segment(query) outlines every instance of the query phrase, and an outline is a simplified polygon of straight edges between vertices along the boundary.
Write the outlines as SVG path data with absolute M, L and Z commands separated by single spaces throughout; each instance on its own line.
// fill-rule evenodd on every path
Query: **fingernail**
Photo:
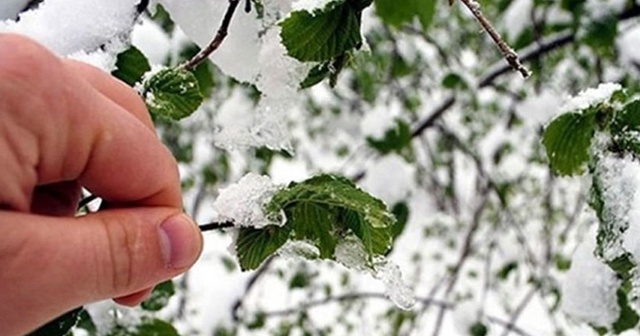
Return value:
M 179 214 L 171 217 L 164 221 L 160 226 L 160 239 L 162 251 L 164 255 L 167 266 L 174 269 L 181 269 L 192 265 L 198 258 L 200 252 L 201 240 L 200 233 L 193 221 L 187 216 L 183 214 Z

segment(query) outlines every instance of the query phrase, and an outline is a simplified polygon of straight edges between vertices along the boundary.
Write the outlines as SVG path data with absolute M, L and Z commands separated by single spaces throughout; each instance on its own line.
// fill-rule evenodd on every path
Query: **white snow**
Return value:
M 580 92 L 575 96 L 571 98 L 562 106 L 561 111 L 568 112 L 577 111 L 608 101 L 615 92 L 622 89 L 621 85 L 617 83 L 600 83 L 597 88 L 589 88 Z
M 624 32 L 620 34 L 616 41 L 616 47 L 619 52 L 620 56 L 619 56 L 621 63 L 625 65 L 625 68 L 634 67 L 639 70 L 635 65 L 640 65 L 640 48 L 636 48 L 640 43 L 640 27 L 636 26 L 632 26 L 627 28 Z
M 586 11 L 589 16 L 594 19 L 601 19 L 613 14 L 617 13 L 621 13 L 624 9 L 628 1 L 624 0 L 587 0 L 585 6 Z
M 220 190 L 220 194 L 214 203 L 214 207 L 220 217 L 221 220 L 228 220 L 240 227 L 249 227 L 262 228 L 268 225 L 284 225 L 284 220 L 276 221 L 267 217 L 263 209 L 278 189 L 271 181 L 269 177 L 248 173 L 237 183 Z
M 533 0 L 516 0 L 518 1 L 513 1 L 504 14 L 504 26 L 507 27 L 506 32 L 510 39 L 514 40 L 519 37 L 526 27 L 532 23 L 531 17 L 531 13 L 533 5 Z
M 11 19 L 15 18 L 15 17 L 20 11 L 26 7 L 30 0 L 3 0 L 0 4 L 0 20 Z
M 297 92 L 299 84 L 307 74 L 309 67 L 288 56 L 286 50 L 280 40 L 280 27 L 276 24 L 277 18 L 285 17 L 290 7 L 286 0 L 273 3 L 265 3 L 265 13 L 275 21 L 263 26 L 263 22 L 257 19 L 255 11 L 248 13 L 238 10 L 235 14 L 229 29 L 229 34 L 219 49 L 214 52 L 210 58 L 224 73 L 240 81 L 254 84 L 264 94 L 256 110 L 252 108 L 241 116 L 234 112 L 231 123 L 226 123 L 226 116 L 218 115 L 220 126 L 215 138 L 216 145 L 225 149 L 266 146 L 273 149 L 283 149 L 292 151 L 286 117 L 291 108 L 296 104 L 298 97 Z M 163 0 L 159 2 L 171 12 L 172 17 L 184 32 L 200 47 L 204 47 L 213 39 L 227 8 L 227 2 Z M 239 123 L 234 120 L 240 119 Z
M 363 116 L 360 122 L 360 127 L 361 131 L 365 137 L 371 137 L 375 139 L 379 139 L 383 138 L 387 130 L 392 129 L 396 126 L 397 117 L 402 113 L 402 107 L 399 102 L 394 102 L 389 106 L 376 105 L 373 109 Z
M 222 71 L 240 81 L 253 82 L 258 73 L 258 57 L 260 49 L 259 33 L 261 28 L 255 12 L 247 14 L 239 9 L 234 16 L 229 28 L 229 33 L 222 46 L 212 54 L 211 59 Z M 175 23 L 201 48 L 205 47 L 214 38 L 228 5 L 227 1 L 177 0 L 161 0 L 158 2 L 167 9 Z
M 392 302 L 400 308 L 406 310 L 410 309 L 415 305 L 416 299 L 413 291 L 403 280 L 400 268 L 394 263 L 384 257 L 377 257 L 370 261 L 362 243 L 356 236 L 347 236 L 337 244 L 334 255 L 335 260 L 349 269 L 370 274 L 376 279 L 382 282 L 385 287 L 385 293 Z
M 171 49 L 171 42 L 168 36 L 156 22 L 150 19 L 145 17 L 135 25 L 131 34 L 131 43 L 138 48 L 149 59 L 150 63 L 157 64 L 164 64 L 166 61 Z
M 453 316 L 454 324 L 456 329 L 460 335 L 469 336 L 473 336 L 471 333 L 471 328 L 477 323 L 481 322 L 482 312 L 482 307 L 481 303 L 475 300 L 468 300 L 463 302 L 456 305 L 453 312 Z
M 371 164 L 367 174 L 361 184 L 363 189 L 384 201 L 387 205 L 392 206 L 406 199 L 410 194 L 412 188 L 415 183 L 415 168 L 406 162 L 403 158 L 396 154 L 390 154 L 384 156 L 372 164 Z M 381 180 L 380 176 L 387 177 Z
M 118 326 L 126 328 L 132 328 L 140 324 L 142 315 L 141 311 L 133 308 L 130 308 L 116 304 L 113 300 L 106 300 L 86 305 L 84 307 L 90 316 L 92 321 L 96 327 L 97 335 L 102 336 L 109 335 L 114 327 Z
M 573 255 L 571 267 L 567 274 L 562 287 L 562 301 L 561 306 L 563 311 L 575 320 L 603 327 L 611 326 L 618 318 L 620 311 L 617 301 L 616 292 L 621 284 L 615 273 L 605 264 L 596 258 L 594 254 L 595 244 L 595 236 L 593 233 L 589 238 L 584 240 L 579 246 Z
M 110 64 L 114 62 L 105 61 L 106 55 L 88 56 L 102 46 L 124 38 L 129 33 L 134 21 L 136 4 L 139 0 L 113 0 L 109 1 L 95 0 L 76 1 L 72 0 L 59 0 L 57 1 L 45 1 L 35 9 L 20 14 L 19 21 L 9 20 L 0 22 L 0 32 L 10 32 L 27 36 L 39 42 L 61 56 L 75 55 L 77 59 L 98 59 L 97 64 L 105 63 Z M 106 50 L 114 55 L 121 50 Z
M 288 240 L 283 246 L 278 249 L 277 254 L 284 258 L 298 260 L 299 258 L 310 259 L 315 259 L 320 256 L 320 252 L 318 248 L 314 245 L 306 241 L 298 240 Z
M 292 9 L 295 11 L 299 11 L 304 10 L 313 13 L 315 10 L 324 8 L 329 4 L 338 0 L 297 0 L 292 3 Z
M 597 166 L 597 174 L 602 184 L 604 205 L 603 218 L 608 223 L 612 223 L 616 227 L 610 227 L 610 231 L 622 233 L 620 239 L 613 239 L 603 248 L 603 259 L 612 260 L 628 251 L 633 251 L 636 257 L 640 262 L 640 240 L 627 232 L 628 228 L 635 226 L 634 231 L 638 231 L 637 226 L 640 226 L 640 218 L 638 210 L 633 210 L 637 200 L 640 183 L 640 164 L 629 157 L 621 157 L 611 154 L 602 156 Z

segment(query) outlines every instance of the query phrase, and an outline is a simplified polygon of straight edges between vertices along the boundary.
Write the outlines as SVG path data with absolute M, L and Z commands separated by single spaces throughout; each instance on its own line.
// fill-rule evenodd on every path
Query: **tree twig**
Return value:
M 179 67 L 186 70 L 192 71 L 212 54 L 222 43 L 228 34 L 229 27 L 234 14 L 241 0 L 229 0 L 229 5 L 218 30 L 212 41 L 204 48 L 188 61 Z
M 528 78 L 530 76 L 530 72 L 527 68 L 523 66 L 517 54 L 504 40 L 482 13 L 480 4 L 475 0 L 460 0 L 472 13 L 483 28 L 490 36 L 496 44 L 506 60 L 513 69 L 521 73 L 524 78 Z
M 230 221 L 225 221 L 227 222 L 213 222 L 205 224 L 198 225 L 198 226 L 202 232 L 217 230 L 234 227 L 235 225 L 234 223 Z
M 335 302 L 341 302 L 368 299 L 375 299 L 390 300 L 384 293 L 368 292 L 362 292 L 360 293 L 350 293 L 341 295 L 331 296 L 321 299 L 304 303 L 299 306 L 286 309 L 263 312 L 262 315 L 266 318 L 284 316 L 295 314 L 299 312 L 308 310 L 315 307 Z M 510 322 L 493 316 L 487 316 L 487 320 L 492 323 L 508 328 L 513 332 L 522 336 L 530 336 L 532 335 Z M 435 299 L 428 297 L 419 297 L 416 298 L 419 303 L 425 306 L 437 306 L 447 310 L 455 309 L 455 305 L 450 302 Z

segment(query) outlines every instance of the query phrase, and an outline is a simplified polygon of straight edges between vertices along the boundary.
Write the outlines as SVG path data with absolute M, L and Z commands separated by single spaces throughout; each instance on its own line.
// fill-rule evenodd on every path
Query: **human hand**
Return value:
M 148 295 L 155 284 L 184 272 L 193 264 L 201 252 L 202 238 L 197 226 L 182 212 L 181 192 L 176 162 L 157 138 L 145 106 L 133 90 L 97 69 L 77 62 L 61 60 L 34 42 L 14 35 L 0 34 L 0 336 L 25 334 L 68 310 L 87 303 L 112 297 L 121 304 L 136 305 Z M 108 201 L 111 209 L 79 217 L 74 217 L 82 186 Z

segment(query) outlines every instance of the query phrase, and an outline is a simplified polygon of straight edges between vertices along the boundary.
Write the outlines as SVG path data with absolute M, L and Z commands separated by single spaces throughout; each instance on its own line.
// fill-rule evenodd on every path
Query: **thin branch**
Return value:
M 326 298 L 304 303 L 297 307 L 279 310 L 269 311 L 261 313 L 265 318 L 287 316 L 311 309 L 312 308 L 336 302 L 341 302 L 368 299 L 373 299 L 390 300 L 384 293 L 368 292 L 362 292 L 360 293 L 350 293 L 341 295 L 326 297 Z M 532 335 L 512 323 L 496 317 L 494 316 L 487 316 L 487 320 L 492 323 L 508 328 L 513 332 L 522 336 L 530 336 Z M 447 310 L 455 309 L 455 305 L 450 302 L 435 299 L 428 297 L 417 297 L 416 301 L 425 306 L 437 306 Z
M 202 232 L 217 230 L 234 227 L 235 225 L 234 223 L 230 221 L 225 221 L 227 222 L 213 222 L 205 224 L 199 225 L 198 226 Z
M 530 75 L 530 71 L 523 66 L 517 54 L 504 40 L 482 13 L 480 4 L 474 0 L 460 0 L 471 12 L 476 18 L 483 28 L 490 36 L 496 44 L 511 68 L 521 73 L 524 78 L 528 78 Z
M 539 286 L 534 286 L 525 296 L 518 305 L 514 311 L 509 318 L 508 323 L 504 326 L 504 330 L 501 336 L 507 336 L 510 332 L 514 331 L 514 327 L 517 320 L 528 305 L 531 301 L 535 294 L 539 290 Z
M 445 298 L 449 296 L 455 287 L 458 280 L 460 272 L 473 251 L 473 241 L 480 227 L 482 215 L 484 212 L 488 203 L 490 187 L 487 185 L 481 193 L 481 199 L 480 203 L 473 214 L 472 222 L 465 236 L 463 246 L 456 264 L 452 268 L 449 282 L 445 290 Z M 432 335 L 436 336 L 439 335 L 441 327 L 443 322 L 446 309 L 441 306 L 436 319 L 436 323 Z
M 180 68 L 192 71 L 212 54 L 222 43 L 228 34 L 229 27 L 234 14 L 241 0 L 229 0 L 229 5 L 218 30 L 212 41 L 204 48 L 188 61 L 180 66 Z
M 389 300 L 385 294 L 373 292 L 364 292 L 360 293 L 351 293 L 340 295 L 327 297 L 323 299 L 303 303 L 297 307 L 294 307 L 286 309 L 267 312 L 263 313 L 267 317 L 285 316 L 308 310 L 315 307 L 324 305 L 329 303 L 351 301 L 363 299 L 381 299 L 387 301 Z M 451 309 L 455 306 L 451 303 L 429 298 L 416 298 L 417 301 L 424 305 L 428 306 L 433 305 L 443 307 L 443 309 Z
M 274 259 L 274 255 L 270 256 L 252 276 L 248 281 L 245 287 L 245 290 L 242 296 L 239 297 L 232 306 L 232 317 L 234 322 L 238 322 L 240 319 L 239 313 L 244 303 L 244 298 L 246 298 L 252 289 L 258 282 L 266 273 Z

